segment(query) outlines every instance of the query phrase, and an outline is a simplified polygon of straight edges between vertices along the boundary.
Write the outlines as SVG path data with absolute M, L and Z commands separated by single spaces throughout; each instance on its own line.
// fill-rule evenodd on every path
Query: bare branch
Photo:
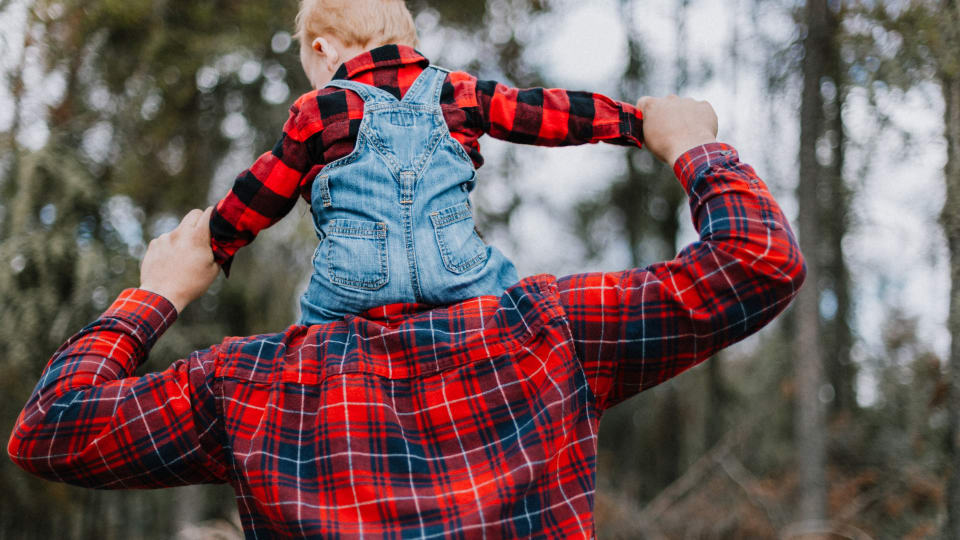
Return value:
M 701 484 L 702 479 L 706 477 L 725 456 L 729 454 L 736 445 L 748 437 L 754 428 L 756 422 L 746 422 L 739 427 L 727 433 L 724 438 L 688 468 L 686 472 L 671 484 L 664 489 L 644 508 L 639 517 L 639 521 L 648 522 L 654 522 L 686 494 Z
M 733 456 L 728 454 L 721 459 L 719 463 L 722 469 L 726 474 L 745 494 L 751 504 L 763 511 L 770 523 L 777 529 L 783 526 L 785 521 L 782 510 L 757 494 L 757 490 L 752 487 L 760 482 L 745 467 L 740 460 Z
M 797 538 L 820 537 L 836 537 L 851 540 L 873 540 L 873 537 L 862 530 L 851 525 L 841 524 L 834 521 L 829 521 L 810 520 L 790 524 L 781 531 L 780 538 L 784 540 L 788 540 Z

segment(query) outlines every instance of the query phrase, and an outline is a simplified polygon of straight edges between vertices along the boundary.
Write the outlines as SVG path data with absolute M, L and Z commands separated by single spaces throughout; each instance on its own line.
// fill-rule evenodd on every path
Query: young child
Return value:
M 300 97 L 292 106 L 279 143 L 237 178 L 231 192 L 218 203 L 211 220 L 212 246 L 217 261 L 227 272 L 235 252 L 289 212 L 300 196 L 309 202 L 319 243 L 313 258 L 314 272 L 301 302 L 301 324 L 308 325 L 333 321 L 377 306 L 394 303 L 447 304 L 482 295 L 498 295 L 519 280 L 514 266 L 498 249 L 485 245 L 475 232 L 469 195 L 476 183 L 476 168 L 483 164 L 477 139 L 485 133 L 507 141 L 544 146 L 559 146 L 602 142 L 641 146 L 641 113 L 633 106 L 596 94 L 555 89 L 514 89 L 461 72 L 451 72 L 433 66 L 415 49 L 417 38 L 413 20 L 403 0 L 302 0 L 296 21 L 302 65 L 315 90 Z

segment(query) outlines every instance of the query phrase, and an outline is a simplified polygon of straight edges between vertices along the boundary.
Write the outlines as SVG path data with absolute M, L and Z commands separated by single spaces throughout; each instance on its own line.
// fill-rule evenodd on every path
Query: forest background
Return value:
M 955 0 L 848 1 L 844 0 L 596 0 L 412 0 L 422 51 L 436 63 L 517 86 L 557 86 L 598 91 L 631 102 L 643 95 L 683 94 L 712 101 L 721 119 L 721 140 L 734 144 L 768 183 L 800 236 L 809 267 L 807 285 L 791 309 L 770 327 L 701 366 L 610 411 L 601 422 L 596 518 L 599 538 L 960 538 L 960 292 L 950 286 L 960 278 L 960 7 Z M 297 5 L 293 0 L 0 0 L 0 434 L 4 441 L 48 357 L 66 337 L 94 318 L 122 288 L 137 285 L 138 261 L 151 238 L 173 227 L 184 212 L 219 200 L 238 172 L 274 143 L 292 100 L 308 89 L 290 32 Z M 474 205 L 486 239 L 515 259 L 522 274 L 614 270 L 668 259 L 695 237 L 682 191 L 669 170 L 641 150 L 599 146 L 565 149 L 519 147 L 484 138 L 485 157 Z M 240 538 L 231 489 L 203 486 L 151 492 L 99 492 L 42 482 L 0 459 L 0 538 Z M 160 370 L 179 357 L 229 336 L 276 331 L 293 322 L 315 241 L 303 203 L 239 255 L 230 280 L 220 279 L 157 345 L 144 369 Z

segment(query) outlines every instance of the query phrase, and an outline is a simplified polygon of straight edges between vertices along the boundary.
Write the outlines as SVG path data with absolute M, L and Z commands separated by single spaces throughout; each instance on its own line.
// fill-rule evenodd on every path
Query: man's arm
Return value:
M 165 371 L 140 377 L 131 377 L 157 339 L 176 319 L 177 313 L 206 289 L 218 273 L 209 245 L 209 210 L 191 212 L 176 230 L 151 242 L 141 269 L 141 289 L 127 289 L 100 318 L 73 337 L 54 354 L 17 421 L 7 449 L 12 460 L 23 469 L 47 479 L 95 488 L 143 488 L 226 481 L 224 452 L 214 435 L 218 430 L 215 400 L 211 386 L 218 352 L 216 348 L 194 353 L 187 359 L 176 362 Z
M 640 100 L 645 114 L 646 145 L 658 158 L 674 163 L 674 171 L 689 196 L 691 213 L 701 239 L 685 248 L 674 260 L 616 273 L 595 273 L 570 276 L 559 280 L 561 300 L 567 311 L 576 349 L 602 410 L 673 377 L 764 326 L 787 306 L 804 280 L 805 266 L 799 247 L 780 208 L 751 167 L 740 162 L 734 148 L 714 142 L 717 122 L 709 105 L 676 98 L 661 100 Z
M 479 129 L 493 137 L 515 143 L 552 147 L 588 144 L 600 142 L 619 145 L 640 147 L 643 142 L 643 129 L 642 114 L 638 108 L 597 93 L 559 89 L 538 88 L 516 89 L 491 80 L 479 80 L 475 82 Z M 457 72 L 456 76 L 471 77 Z

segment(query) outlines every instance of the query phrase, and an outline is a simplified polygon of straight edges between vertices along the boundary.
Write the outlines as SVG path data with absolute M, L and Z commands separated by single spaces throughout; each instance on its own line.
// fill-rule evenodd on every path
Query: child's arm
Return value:
M 616 101 L 603 95 L 589 92 L 539 88 L 517 89 L 490 80 L 476 80 L 476 94 L 480 126 L 484 132 L 496 138 L 512 142 L 542 146 L 567 146 L 603 142 L 620 145 L 641 147 L 642 143 L 642 113 L 632 105 Z
M 253 165 L 237 177 L 231 190 L 216 206 L 210 222 L 211 244 L 216 262 L 228 273 L 234 254 L 242 247 L 252 242 L 260 231 L 271 226 L 281 219 L 293 208 L 300 193 L 300 186 L 311 171 L 313 163 L 308 156 L 306 137 L 298 122 L 301 109 L 302 98 L 292 106 L 281 137 L 272 150 L 261 155 Z

